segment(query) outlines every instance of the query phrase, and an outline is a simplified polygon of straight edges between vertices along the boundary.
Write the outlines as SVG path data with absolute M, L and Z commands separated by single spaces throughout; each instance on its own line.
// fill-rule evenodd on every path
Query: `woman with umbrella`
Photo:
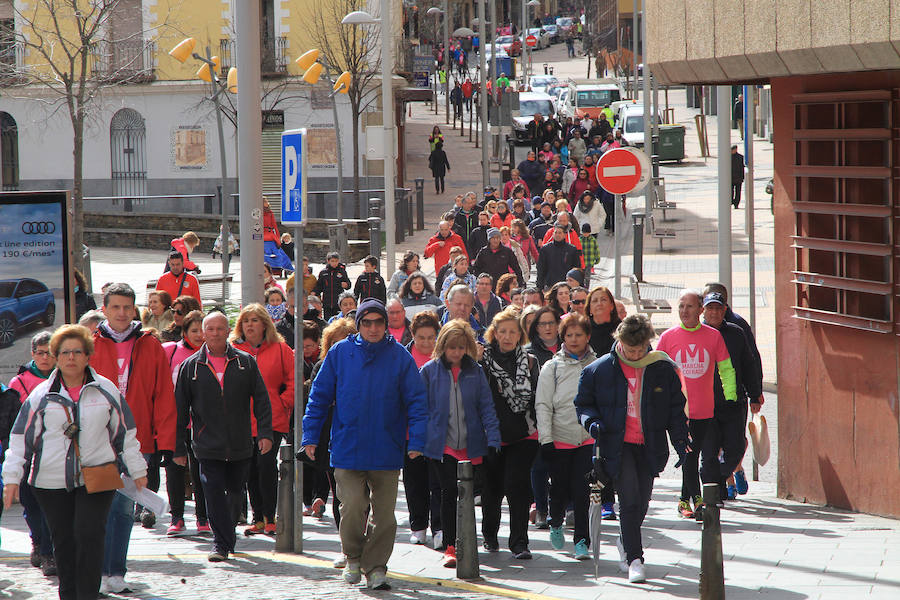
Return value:
M 595 361 L 584 370 L 574 403 L 580 422 L 595 440 L 595 474 L 599 479 L 614 480 L 620 503 L 620 536 L 617 541 L 620 558 L 619 568 L 628 572 L 628 580 L 633 583 L 646 581 L 640 529 L 647 512 L 652 491 L 653 479 L 664 469 L 668 459 L 666 432 L 681 459 L 688 450 L 688 431 L 681 377 L 675 363 L 663 352 L 650 350 L 650 343 L 655 333 L 649 318 L 643 314 L 628 315 L 617 328 L 615 350 Z M 592 539 L 597 558 L 597 539 Z

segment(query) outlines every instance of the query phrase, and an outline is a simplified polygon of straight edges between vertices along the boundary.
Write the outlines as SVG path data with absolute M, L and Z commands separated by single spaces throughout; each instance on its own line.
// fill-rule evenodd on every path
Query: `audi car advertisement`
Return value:
M 67 197 L 66 192 L 12 192 L 0 194 L 0 381 L 6 384 L 17 373 L 19 366 L 30 362 L 30 339 L 41 330 L 52 331 L 66 321 L 69 288 L 66 215 Z

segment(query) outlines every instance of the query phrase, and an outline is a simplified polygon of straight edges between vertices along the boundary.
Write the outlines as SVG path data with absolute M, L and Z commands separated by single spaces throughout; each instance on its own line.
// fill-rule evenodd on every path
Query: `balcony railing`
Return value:
M 20 42 L 14 42 L 10 43 L 0 43 L 0 85 L 13 85 L 24 83 L 26 79 L 23 69 L 24 67 L 24 45 Z
M 287 75 L 287 66 L 289 58 L 287 53 L 288 41 L 286 36 L 271 37 L 264 37 L 261 50 L 261 76 L 266 77 L 274 77 Z M 219 43 L 218 54 L 220 61 L 220 77 L 226 77 L 229 69 L 237 66 L 237 49 L 235 40 L 228 38 L 222 38 Z
M 104 41 L 96 42 L 89 47 L 89 65 L 91 76 L 100 79 L 105 79 L 115 82 L 147 82 L 155 79 L 157 45 L 155 41 L 135 40 L 114 42 Z

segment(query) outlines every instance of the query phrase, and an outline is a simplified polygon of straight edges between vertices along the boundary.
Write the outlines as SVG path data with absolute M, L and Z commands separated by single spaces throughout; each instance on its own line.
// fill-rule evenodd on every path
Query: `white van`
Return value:
M 554 113 L 553 99 L 548 94 L 533 92 L 519 92 L 519 111 L 513 115 L 513 129 L 516 141 L 528 141 L 528 137 L 527 124 L 532 121 L 534 115 L 540 113 L 546 119 L 550 115 Z

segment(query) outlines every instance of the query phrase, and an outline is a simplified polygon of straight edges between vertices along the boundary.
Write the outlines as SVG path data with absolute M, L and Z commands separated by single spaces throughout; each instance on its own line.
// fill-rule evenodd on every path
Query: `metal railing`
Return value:
M 16 42 L 0 44 L 0 84 L 7 85 L 12 85 L 24 83 L 26 79 L 24 67 L 24 44 L 20 41 L 14 41 Z
M 111 42 L 107 41 L 99 41 L 89 45 L 88 50 L 88 61 L 91 77 L 118 82 L 143 82 L 155 79 L 156 59 L 157 46 L 155 41 L 149 40 L 136 39 Z
M 282 75 L 287 74 L 288 60 L 288 39 L 285 35 L 272 38 L 264 38 L 263 42 L 261 60 L 261 71 L 263 75 Z M 219 43 L 219 58 L 220 62 L 219 71 L 221 77 L 226 77 L 229 69 L 237 65 L 237 53 L 235 40 L 231 38 L 220 38 Z

